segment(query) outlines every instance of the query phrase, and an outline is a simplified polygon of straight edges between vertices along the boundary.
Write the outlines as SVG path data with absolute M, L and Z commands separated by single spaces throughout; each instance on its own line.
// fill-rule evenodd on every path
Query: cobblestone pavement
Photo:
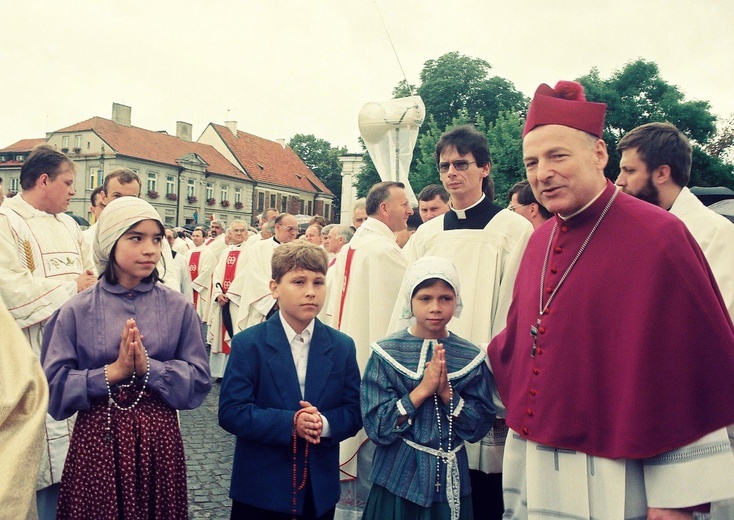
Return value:
M 194 410 L 180 411 L 180 421 L 186 456 L 187 466 L 189 509 L 189 518 L 194 520 L 207 519 L 229 519 L 231 502 L 228 496 L 232 465 L 235 437 L 219 428 L 217 416 L 220 383 L 214 383 L 211 391 L 201 406 Z

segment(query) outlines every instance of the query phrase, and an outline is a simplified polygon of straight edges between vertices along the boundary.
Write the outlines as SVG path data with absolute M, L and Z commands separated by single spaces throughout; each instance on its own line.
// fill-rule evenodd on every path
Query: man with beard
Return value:
M 734 321 L 734 270 L 730 267 L 734 253 L 734 225 L 725 218 L 706 207 L 686 186 L 689 182 L 692 157 L 692 148 L 686 136 L 670 123 L 651 123 L 634 128 L 620 140 L 617 149 L 621 154 L 620 171 L 616 184 L 626 193 L 656 205 L 678 217 L 683 221 L 700 246 L 710 266 L 730 315 Z M 712 515 L 715 511 L 721 518 L 734 518 L 734 500 L 712 503 Z M 734 427 L 729 427 L 730 442 L 734 437 Z
M 670 123 L 651 123 L 634 128 L 620 140 L 617 149 L 621 154 L 620 173 L 615 183 L 626 193 L 660 207 L 681 219 L 701 247 L 714 275 L 730 314 L 734 320 L 734 271 L 731 263 L 734 256 L 734 225 L 725 218 L 704 206 L 686 186 L 689 182 L 692 157 L 692 148 L 686 136 Z

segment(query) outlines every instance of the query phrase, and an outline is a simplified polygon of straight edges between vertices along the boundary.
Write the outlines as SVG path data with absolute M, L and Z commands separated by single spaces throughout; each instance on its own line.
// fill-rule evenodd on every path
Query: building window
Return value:
M 155 172 L 148 172 L 147 177 L 147 188 L 149 192 L 152 191 L 157 191 L 157 173 Z
M 25 156 L 23 155 L 16 155 L 15 158 L 16 162 L 20 162 L 20 163 L 24 162 L 25 158 Z
M 166 178 L 166 194 L 176 193 L 175 192 L 175 177 L 170 175 L 169 174 Z
M 99 186 L 103 184 L 103 170 L 96 167 L 90 167 L 89 172 L 89 184 L 88 189 L 94 189 Z
M 82 136 L 80 135 L 75 135 L 75 143 L 74 147 L 77 149 L 81 149 L 82 143 Z
M 275 194 L 271 194 L 270 197 L 270 201 L 269 206 L 271 207 L 275 207 L 276 205 L 277 195 Z
M 307 207 L 307 211 L 306 214 L 311 215 L 312 215 L 312 201 L 308 201 Z
M 229 187 L 228 185 L 224 185 L 222 186 L 221 187 L 221 196 L 220 200 L 223 201 L 228 201 L 229 199 Z
M 19 177 L 12 177 L 10 180 L 10 190 L 13 191 L 18 192 L 19 190 Z
M 0 155 L 0 162 L 6 162 L 7 160 L 7 156 L 3 155 Z
M 196 180 L 194 179 L 188 179 L 187 184 L 187 197 L 195 197 L 196 195 Z
M 213 199 L 213 184 L 209 182 L 207 182 L 206 187 L 206 199 Z
M 69 146 L 69 136 L 63 136 L 62 139 L 62 151 L 67 150 L 68 150 Z
M 283 213 L 287 212 L 287 196 L 282 196 L 281 199 L 281 213 Z
M 262 192 L 258 192 L 258 198 L 257 211 L 260 212 L 264 210 L 264 193 Z
M 241 188 L 235 188 L 234 195 L 234 202 L 237 203 L 242 203 L 242 192 Z
M 330 206 L 329 204 L 325 204 L 324 207 L 324 217 L 327 222 L 331 220 L 330 215 Z

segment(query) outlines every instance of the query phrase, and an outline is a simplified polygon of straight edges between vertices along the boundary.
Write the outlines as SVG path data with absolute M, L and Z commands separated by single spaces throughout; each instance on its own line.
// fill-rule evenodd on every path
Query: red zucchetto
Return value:
M 531 102 L 523 132 L 523 137 L 537 126 L 552 124 L 562 125 L 580 130 L 601 138 L 603 132 L 606 104 L 586 101 L 582 85 L 576 82 L 568 81 L 559 81 L 554 89 L 546 84 L 541 84 L 537 89 Z

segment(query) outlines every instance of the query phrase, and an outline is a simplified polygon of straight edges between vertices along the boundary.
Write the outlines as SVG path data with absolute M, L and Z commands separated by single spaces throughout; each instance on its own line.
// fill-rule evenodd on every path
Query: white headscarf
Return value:
M 100 274 L 106 269 L 112 249 L 119 238 L 133 226 L 144 220 L 154 220 L 163 224 L 158 212 L 147 202 L 136 197 L 126 196 L 111 201 L 105 208 L 99 218 L 93 247 L 95 264 Z
M 458 318 L 463 308 L 460 292 L 459 278 L 458 273 L 453 263 L 447 259 L 434 256 L 425 256 L 413 263 L 406 271 L 400 291 L 402 302 L 400 321 L 400 330 L 414 324 L 411 302 L 415 288 L 423 281 L 434 278 L 438 278 L 446 282 L 454 289 L 456 296 L 456 302 L 453 316 Z

